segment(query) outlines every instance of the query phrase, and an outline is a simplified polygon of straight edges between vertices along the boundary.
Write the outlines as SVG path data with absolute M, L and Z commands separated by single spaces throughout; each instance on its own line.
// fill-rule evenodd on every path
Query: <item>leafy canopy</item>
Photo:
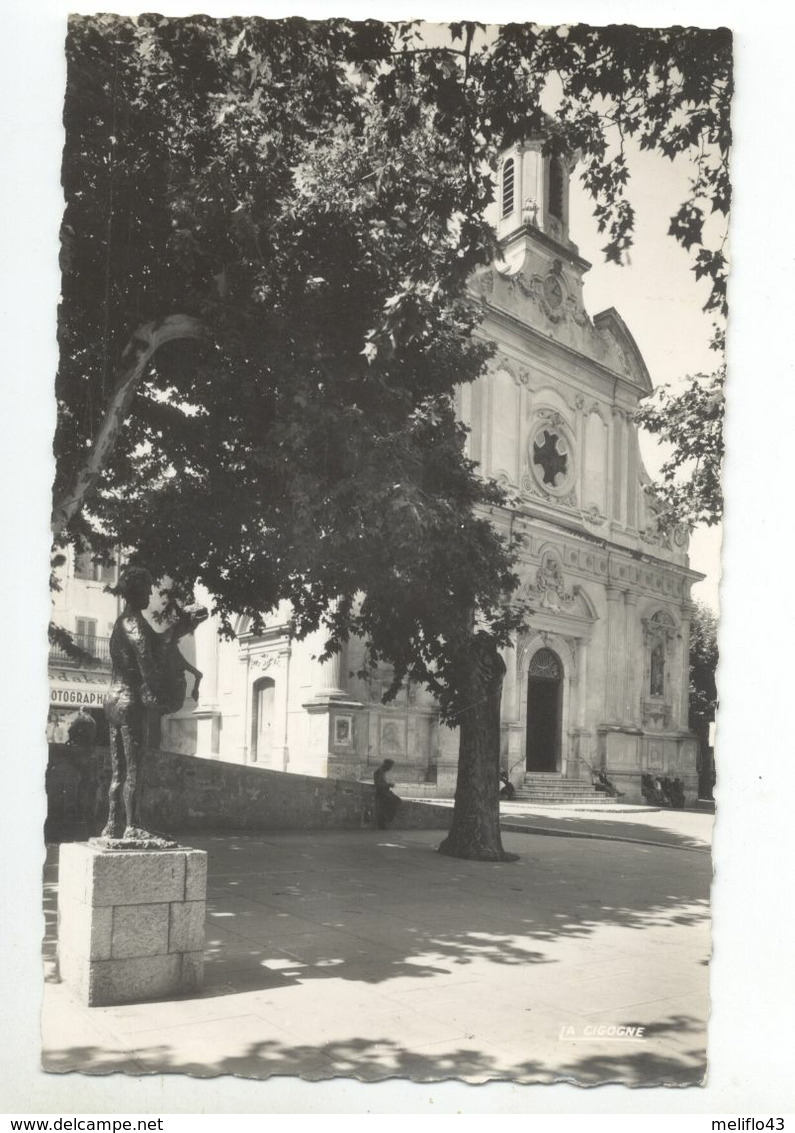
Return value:
M 60 314 L 56 497 L 76 476 L 110 400 L 116 371 L 137 326 L 178 314 L 201 322 L 203 339 L 162 346 L 136 393 L 125 426 L 86 505 L 63 534 L 103 553 L 118 543 L 186 589 L 200 580 L 212 593 L 228 629 L 234 613 L 260 617 L 287 599 L 301 634 L 326 619 L 331 647 L 348 633 L 359 633 L 404 676 L 424 681 L 441 696 L 443 712 L 455 707 L 455 654 L 470 637 L 474 618 L 500 643 L 524 616 L 511 602 L 515 545 L 488 521 L 489 511 L 505 502 L 501 490 L 475 475 L 454 410 L 455 389 L 482 373 L 490 350 L 475 334 L 482 312 L 467 292 L 467 279 L 494 253 L 494 236 L 483 215 L 493 196 L 493 170 L 501 146 L 544 128 L 550 149 L 577 148 L 582 156 L 584 185 L 593 196 L 608 258 L 621 259 L 633 239 L 624 138 L 669 157 L 688 153 L 695 169 L 690 195 L 671 224 L 674 237 L 694 251 L 694 269 L 712 279 L 712 308 L 725 303 L 725 263 L 702 243 L 704 210 L 728 210 L 730 33 L 687 29 L 388 24 L 371 22 L 97 16 L 70 20 L 64 150 L 63 299 Z M 550 122 L 540 105 L 556 84 L 558 102 Z
M 696 603 L 690 627 L 689 727 L 698 733 L 714 720 L 718 705 L 716 675 L 719 657 L 717 634 L 717 617 L 704 603 Z
M 636 412 L 636 421 L 658 437 L 659 441 L 670 446 L 670 453 L 661 466 L 661 482 L 654 486 L 654 495 L 664 503 L 667 516 L 692 527 L 700 523 L 710 526 L 721 521 L 723 501 L 720 477 L 724 450 L 723 433 L 725 366 L 710 375 L 701 374 L 690 377 L 681 392 L 673 393 L 669 386 L 663 386 Z

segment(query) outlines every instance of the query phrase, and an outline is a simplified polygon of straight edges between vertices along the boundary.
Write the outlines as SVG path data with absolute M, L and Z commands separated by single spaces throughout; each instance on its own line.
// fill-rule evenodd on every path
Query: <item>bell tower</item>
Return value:
M 545 136 L 537 135 L 514 144 L 502 153 L 498 173 L 497 198 L 497 234 L 501 247 L 501 260 L 497 269 L 510 276 L 522 271 L 535 273 L 544 279 L 549 274 L 557 276 L 562 286 L 565 278 L 569 286 L 560 288 L 561 295 L 572 294 L 581 306 L 582 277 L 591 265 L 579 255 L 579 250 L 569 235 L 569 183 L 578 158 L 574 153 L 544 155 Z M 553 280 L 548 286 L 552 303 L 558 298 Z
M 577 160 L 568 155 L 543 155 L 544 138 L 535 137 L 516 144 L 503 152 L 499 173 L 499 216 L 497 230 L 500 240 L 526 225 L 531 225 L 562 245 L 568 246 L 569 179 Z

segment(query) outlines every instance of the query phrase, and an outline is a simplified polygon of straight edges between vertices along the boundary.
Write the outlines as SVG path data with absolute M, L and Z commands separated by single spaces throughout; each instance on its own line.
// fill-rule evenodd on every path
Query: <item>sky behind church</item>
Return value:
M 714 316 L 703 311 L 711 289 L 709 279 L 695 280 L 690 255 L 668 232 L 669 222 L 689 193 L 689 180 L 693 174 L 691 163 L 684 155 L 672 161 L 655 152 L 642 151 L 627 137 L 622 143 L 631 178 L 627 195 L 635 212 L 634 243 L 624 264 L 606 263 L 602 249 L 607 237 L 598 231 L 591 198 L 579 180 L 580 167 L 573 173 L 570 195 L 569 234 L 593 268 L 584 278 L 584 303 L 590 317 L 614 306 L 637 342 L 655 387 L 669 383 L 675 388 L 689 375 L 714 372 L 724 359 L 709 346 L 714 332 Z M 693 533 L 690 550 L 691 566 L 708 577 L 693 587 L 692 596 L 717 612 L 719 603 L 721 527 L 701 527 Z M 654 479 L 669 450 L 643 432 L 640 438 L 641 452 L 648 472 Z M 422 35 L 429 45 L 449 44 L 449 31 L 445 24 L 425 23 Z M 717 247 L 724 235 L 724 218 L 714 215 L 705 221 L 705 235 Z M 551 114 L 556 108 L 559 88 L 553 76 L 545 87 L 541 102 Z M 478 34 L 487 39 L 496 35 L 498 24 L 489 24 Z M 541 14 L 532 16 L 546 23 Z
M 690 374 L 713 372 L 723 359 L 709 347 L 713 332 L 713 318 L 702 310 L 710 289 L 707 280 L 696 280 L 691 270 L 691 256 L 667 233 L 670 219 L 686 196 L 690 164 L 682 159 L 672 162 L 656 154 L 641 153 L 634 147 L 627 150 L 631 179 L 628 195 L 636 213 L 635 242 L 624 265 L 606 264 L 602 250 L 605 237 L 598 232 L 590 198 L 573 176 L 570 199 L 570 234 L 584 257 L 594 265 L 584 281 L 584 302 L 590 316 L 614 306 L 625 321 L 641 351 L 655 386 L 665 383 L 675 386 Z M 708 577 L 693 587 L 692 596 L 717 610 L 720 573 L 720 527 L 701 528 L 694 533 L 691 545 L 691 566 Z M 649 474 L 655 476 L 664 457 L 662 448 L 649 435 L 641 435 L 641 451 Z

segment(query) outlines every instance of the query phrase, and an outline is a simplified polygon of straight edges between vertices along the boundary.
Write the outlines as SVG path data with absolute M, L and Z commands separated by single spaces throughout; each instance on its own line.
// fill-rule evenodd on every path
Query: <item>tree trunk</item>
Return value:
M 504 852 L 502 847 L 499 823 L 499 793 L 500 713 L 501 695 L 505 666 L 492 637 L 484 632 L 472 635 L 466 656 L 463 660 L 464 674 L 460 684 L 463 708 L 459 715 L 460 736 L 458 773 L 452 827 L 447 837 L 439 847 L 439 852 L 449 856 L 485 861 L 514 861 L 518 856 Z
M 691 729 L 696 735 L 698 742 L 698 798 L 703 799 L 712 799 L 715 780 L 714 756 L 709 744 L 709 721 L 700 720 L 696 723 L 691 725 Z
M 148 364 L 160 346 L 175 339 L 198 338 L 204 333 L 201 323 L 193 317 L 179 314 L 169 316 L 159 321 L 143 324 L 133 333 L 122 355 L 116 381 L 109 405 L 84 463 L 77 471 L 69 487 L 54 505 L 51 523 L 52 533 L 57 538 L 80 507 L 99 477 L 128 415 L 132 400 Z

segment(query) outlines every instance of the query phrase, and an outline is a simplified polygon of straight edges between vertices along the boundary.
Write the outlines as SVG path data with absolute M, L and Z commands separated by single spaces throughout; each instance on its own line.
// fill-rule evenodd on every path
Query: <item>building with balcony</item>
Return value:
M 65 551 L 66 563 L 55 572 L 59 589 L 53 592 L 52 621 L 70 634 L 74 643 L 86 656 L 76 657 L 71 651 L 51 643 L 48 662 L 48 675 L 50 707 L 47 732 L 51 742 L 66 742 L 68 722 L 80 706 L 87 706 L 98 723 L 98 741 L 106 740 L 107 734 L 102 703 L 110 678 L 109 638 L 119 609 L 118 599 L 106 590 L 118 581 L 119 565 L 106 566 L 94 563 L 89 553 L 78 554 L 70 547 Z

